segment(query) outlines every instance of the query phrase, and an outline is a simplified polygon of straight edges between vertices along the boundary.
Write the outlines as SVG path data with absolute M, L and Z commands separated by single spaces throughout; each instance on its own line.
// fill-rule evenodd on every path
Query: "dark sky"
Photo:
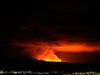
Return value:
M 14 5 L 14 4 L 12 5 L 8 4 L 7 6 L 5 3 L 6 7 L 1 6 L 1 26 L 0 28 L 1 32 L 1 36 L 13 37 L 22 33 L 23 34 L 26 27 L 26 31 L 28 35 L 29 33 L 31 38 L 31 36 L 35 37 L 35 32 L 36 32 L 40 33 L 37 35 L 36 33 L 36 36 L 41 36 L 41 34 L 45 35 L 46 36 L 44 32 L 48 31 L 49 32 L 55 31 L 56 34 L 63 34 L 72 37 L 74 36 L 83 37 L 83 36 L 87 38 L 87 39 L 91 39 L 99 41 L 100 35 L 99 37 L 100 32 L 99 27 L 99 19 L 98 21 L 99 16 L 98 7 L 93 4 L 93 2 L 92 1 L 89 5 L 88 2 L 82 2 L 78 0 L 77 1 L 71 0 L 73 1 L 59 1 L 55 2 L 53 1 L 47 2 L 49 1 L 43 1 L 39 2 L 37 1 L 30 4 L 28 3 L 21 3 Z M 32 35 L 30 34 L 32 33 L 34 33 L 34 35 Z M 48 37 L 48 32 L 47 35 Z M 93 5 L 95 6 L 92 6 Z
M 99 14 L 97 6 L 92 6 L 93 3 L 88 4 L 88 2 L 82 2 L 82 4 L 79 0 L 75 1 L 74 0 L 70 1 L 62 1 L 52 2 L 54 1 L 47 2 L 49 1 L 34 2 L 30 4 L 26 3 L 22 3 L 14 5 L 10 5 L 5 7 L 2 6 L 1 11 L 2 12 L 1 17 L 1 24 L 2 24 L 0 28 L 1 32 L 4 32 L 7 36 L 6 31 L 10 32 L 7 34 L 9 34 L 8 36 L 12 35 L 12 36 L 16 33 L 17 35 L 18 31 L 17 33 L 18 30 L 20 33 L 21 27 L 25 26 L 30 29 L 33 28 L 33 30 L 37 28 L 38 29 L 47 28 L 48 30 L 48 28 L 53 30 L 53 29 L 59 33 L 63 34 L 72 35 L 79 36 L 77 35 L 91 36 L 95 38 L 98 38 L 99 36 L 99 22 L 98 18 L 99 18 L 98 14 Z M 15 31 L 17 32 L 14 32 Z
M 95 3 L 91 1 L 92 2 L 81 2 L 80 0 L 62 1 L 55 1 L 57 2 L 51 1 L 47 1 L 41 0 L 43 1 L 38 1 L 30 3 L 23 3 L 9 4 L 2 5 L 0 8 L 1 8 L 1 12 L 0 16 L 1 20 L 0 25 L 0 32 L 1 36 L 0 40 L 4 45 L 6 44 L 8 45 L 13 39 L 16 40 L 23 41 L 29 40 L 36 39 L 49 40 L 56 40 L 62 37 L 67 37 L 72 39 L 75 40 L 81 39 L 84 40 L 89 43 L 99 43 L 100 41 L 100 35 L 99 17 L 99 9 L 98 5 L 95 5 Z M 3 52 L 5 53 L 6 51 L 5 49 Z M 2 51 L 0 52 L 2 53 Z

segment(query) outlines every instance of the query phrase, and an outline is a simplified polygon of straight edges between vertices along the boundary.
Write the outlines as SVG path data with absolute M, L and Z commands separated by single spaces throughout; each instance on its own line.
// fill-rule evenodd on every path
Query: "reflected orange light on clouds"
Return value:
M 54 42 L 46 42 L 40 41 L 42 42 L 38 41 L 40 42 L 35 41 L 31 42 L 24 42 L 20 43 L 22 42 L 18 43 L 18 42 L 13 45 L 23 46 L 27 48 L 25 49 L 28 53 L 28 54 L 32 56 L 33 59 L 42 60 L 52 62 L 61 62 L 61 58 L 58 57 L 55 53 L 56 51 L 61 52 L 74 52 L 72 53 L 79 52 L 92 52 L 99 51 L 100 50 L 100 46 L 89 45 L 88 43 L 82 42 L 83 43 L 75 42 L 69 42 L 71 43 L 67 42 L 60 41 Z

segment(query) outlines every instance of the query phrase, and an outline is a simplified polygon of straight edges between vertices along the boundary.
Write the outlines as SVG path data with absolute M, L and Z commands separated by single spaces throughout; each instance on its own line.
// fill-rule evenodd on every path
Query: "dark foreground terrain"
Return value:
M 100 71 L 99 67 L 100 69 L 100 65 L 92 64 L 86 64 L 72 63 L 66 63 L 52 62 L 39 61 L 35 60 L 20 59 L 8 59 L 0 61 L 0 70 L 9 70 L 7 71 L 12 70 L 23 70 L 38 71 L 60 71 L 75 72 L 76 71 L 81 72 L 92 71 L 99 72 Z

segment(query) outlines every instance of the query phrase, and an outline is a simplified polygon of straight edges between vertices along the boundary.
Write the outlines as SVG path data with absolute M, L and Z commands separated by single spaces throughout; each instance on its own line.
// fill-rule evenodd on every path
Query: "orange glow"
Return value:
M 42 60 L 52 62 L 61 62 L 61 58 L 60 60 L 55 54 L 53 50 L 45 50 L 42 54 L 37 56 L 37 58 L 36 56 L 37 60 Z M 33 56 L 33 58 L 34 58 L 34 57 Z
M 42 42 L 44 41 L 39 42 L 35 41 L 37 42 L 33 41 L 35 42 L 28 42 L 16 43 L 13 45 L 23 46 L 27 48 L 25 49 L 28 53 L 31 57 L 32 56 L 33 59 L 42 60 L 52 62 L 62 62 L 61 58 L 60 58 L 54 53 L 57 52 L 74 52 L 72 53 L 81 52 L 91 52 L 100 51 L 100 46 L 91 45 L 85 42 L 79 43 L 81 42 L 70 42 L 72 43 L 64 41 L 49 42 Z

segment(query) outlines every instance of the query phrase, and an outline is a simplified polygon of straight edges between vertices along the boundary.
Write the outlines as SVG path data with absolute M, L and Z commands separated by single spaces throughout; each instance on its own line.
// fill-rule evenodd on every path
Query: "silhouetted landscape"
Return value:
M 12 70 L 24 70 L 28 71 L 26 70 L 31 71 L 41 71 L 39 72 L 44 71 L 58 71 L 73 72 L 87 72 L 88 71 L 99 72 L 100 71 L 99 67 L 100 69 L 100 65 L 92 64 L 87 64 L 73 63 L 69 63 L 65 62 L 67 63 L 61 62 L 48 62 L 36 60 L 33 60 L 29 59 L 31 60 L 27 59 L 6 59 L 5 61 L 1 61 L 0 64 L 0 69 L 3 70 L 9 70 L 7 71 Z

